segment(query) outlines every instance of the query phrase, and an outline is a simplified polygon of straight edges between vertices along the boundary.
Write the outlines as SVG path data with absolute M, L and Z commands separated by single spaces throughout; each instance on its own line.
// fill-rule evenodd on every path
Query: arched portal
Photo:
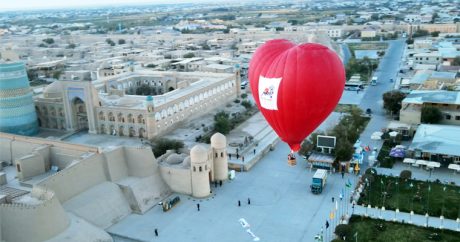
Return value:
M 75 97 L 72 101 L 72 112 L 76 130 L 83 130 L 88 129 L 88 119 L 87 114 L 86 105 L 84 101 L 78 97 Z

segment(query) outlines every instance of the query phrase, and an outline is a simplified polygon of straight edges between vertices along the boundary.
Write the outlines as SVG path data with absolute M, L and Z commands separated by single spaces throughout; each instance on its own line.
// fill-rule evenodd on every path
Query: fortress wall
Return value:
M 158 168 L 158 166 L 152 151 L 150 148 L 143 148 L 127 147 L 123 148 L 125 154 L 124 159 L 126 159 L 128 168 L 128 176 L 143 177 L 153 175 Z
M 58 166 L 60 170 L 64 169 L 68 166 L 75 160 L 79 160 L 81 155 L 85 152 L 83 152 L 78 150 L 73 150 L 65 148 L 57 147 L 51 147 L 51 154 L 50 156 L 51 160 L 51 164 L 54 165 Z
M 58 198 L 62 203 L 83 192 L 90 188 L 107 180 L 104 168 L 104 157 L 98 153 L 73 165 L 69 168 L 63 170 L 51 176 L 39 183 L 39 185 L 53 190 Z
M 0 204 L 0 211 L 1 217 L 8 218 L 8 220 L 1 223 L 2 239 L 5 241 L 45 241 L 55 236 L 65 230 L 69 225 L 69 219 L 63 208 L 54 194 L 50 191 L 46 191 L 45 197 L 41 204 L 36 205 L 16 204 Z
M 20 170 L 19 172 L 17 169 L 17 175 L 20 181 L 28 180 L 26 179 L 29 178 L 42 174 L 46 172 L 46 167 L 44 158 L 40 153 L 36 152 L 33 152 L 29 155 L 27 155 L 15 160 L 16 165 Z
M 188 195 L 192 195 L 191 174 L 190 169 L 188 168 L 183 169 L 179 168 L 176 168 L 168 166 L 160 166 L 160 171 L 164 181 L 169 187 L 172 191 Z
M 40 144 L 31 143 L 18 140 L 13 140 L 11 143 L 11 158 L 13 161 L 30 153 L 36 148 L 40 146 Z
M 114 182 L 124 178 L 128 176 L 128 168 L 127 166 L 123 148 L 119 148 L 109 151 L 103 153 L 107 166 L 107 173 L 110 181 Z
M 49 145 L 41 145 L 41 146 L 36 148 L 35 151 L 36 152 L 40 154 L 44 159 L 45 165 L 45 170 L 48 171 L 51 167 L 51 146 Z

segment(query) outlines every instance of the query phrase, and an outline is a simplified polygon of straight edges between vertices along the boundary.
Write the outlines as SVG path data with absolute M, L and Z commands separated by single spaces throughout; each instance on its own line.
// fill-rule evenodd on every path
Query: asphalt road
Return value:
M 390 79 L 396 80 L 396 77 L 399 71 L 402 58 L 406 44 L 404 39 L 400 39 L 398 40 L 389 41 L 389 46 L 384 57 L 380 61 L 378 69 L 373 75 L 378 77 L 377 86 L 370 86 L 367 88 L 359 106 L 365 111 L 369 107 L 372 111 L 371 119 L 366 128 L 360 136 L 361 143 L 365 145 L 371 145 L 372 149 L 375 145 L 380 150 L 382 142 L 369 139 L 374 131 L 381 131 L 382 128 L 386 128 L 389 122 L 391 121 L 383 108 L 383 103 L 382 94 L 390 90 L 393 90 L 394 82 L 390 82 Z M 364 162 L 364 167 L 367 166 L 367 158 L 368 154 L 366 154 Z

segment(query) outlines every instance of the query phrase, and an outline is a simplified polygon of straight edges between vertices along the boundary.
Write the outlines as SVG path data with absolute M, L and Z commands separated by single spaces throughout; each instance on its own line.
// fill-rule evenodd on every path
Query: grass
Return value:
M 412 210 L 417 214 L 423 215 L 427 213 L 431 216 L 438 217 L 442 215 L 446 218 L 456 220 L 460 215 L 460 187 L 453 185 L 448 185 L 438 182 L 429 182 L 414 180 L 410 180 L 406 181 L 402 180 L 398 177 L 392 177 L 380 175 L 375 175 L 374 180 L 371 184 L 371 191 L 369 194 L 369 186 L 366 186 L 358 202 L 359 204 L 368 205 L 370 196 L 370 203 L 373 207 L 377 206 L 380 207 L 384 206 L 388 210 L 395 210 L 398 208 L 403 212 L 409 212 Z M 382 196 L 382 192 L 388 194 L 386 197 Z M 410 184 L 414 185 L 411 188 Z M 431 191 L 427 188 L 430 187 Z
M 350 224 L 352 228 L 352 235 L 354 235 L 357 231 L 357 240 L 361 242 L 367 241 L 378 242 L 426 242 L 435 241 L 435 240 L 427 238 L 432 234 L 437 233 L 440 237 L 437 241 L 448 242 L 455 242 L 459 241 L 460 233 L 449 230 L 443 230 L 432 228 L 426 228 L 413 225 L 368 218 L 361 217 L 355 215 L 350 218 Z M 357 241 L 353 236 L 350 236 L 345 241 L 354 242 Z M 383 229 L 379 229 L 377 225 L 383 225 Z
M 388 47 L 388 43 L 382 42 L 384 43 L 352 43 L 348 44 L 350 51 L 359 50 L 386 50 Z
M 334 110 L 334 112 L 350 113 L 353 108 L 357 108 L 357 105 L 347 104 L 338 104 Z

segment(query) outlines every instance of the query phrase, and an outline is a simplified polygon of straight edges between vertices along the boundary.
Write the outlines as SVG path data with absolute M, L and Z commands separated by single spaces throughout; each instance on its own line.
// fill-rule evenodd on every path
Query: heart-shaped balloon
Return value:
M 297 152 L 300 148 L 301 142 L 323 122 L 334 109 L 339 101 L 343 91 L 345 82 L 345 72 L 342 62 L 336 53 L 327 47 L 314 43 L 309 43 L 297 45 L 287 40 L 278 39 L 269 41 L 258 48 L 252 57 L 249 68 L 249 77 L 251 90 L 257 105 L 267 121 L 283 141 L 289 144 L 292 151 Z

